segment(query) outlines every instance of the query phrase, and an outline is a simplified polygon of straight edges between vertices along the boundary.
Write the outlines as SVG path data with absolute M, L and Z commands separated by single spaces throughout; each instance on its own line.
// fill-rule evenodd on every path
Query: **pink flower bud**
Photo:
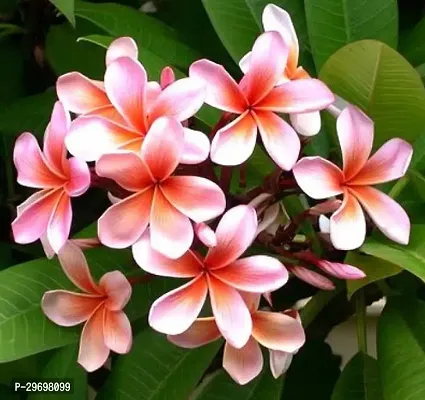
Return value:
M 332 213 L 338 209 L 342 203 L 341 200 L 335 199 L 331 199 L 321 203 L 320 203 L 310 208 L 309 213 L 312 215 L 318 216 L 322 214 L 325 214 Z
M 165 89 L 168 86 L 175 81 L 175 76 L 174 72 L 172 68 L 168 66 L 167 66 L 166 67 L 165 66 L 161 72 L 160 81 L 160 83 L 161 89 Z
M 296 277 L 313 286 L 325 290 L 335 290 L 335 285 L 329 279 L 321 275 L 316 272 L 301 266 L 295 266 L 290 268 L 290 270 Z
M 324 260 L 322 260 L 316 264 L 317 266 L 328 274 L 335 277 L 340 279 L 353 280 L 362 279 L 366 276 L 364 272 L 356 267 L 348 264 L 331 262 Z

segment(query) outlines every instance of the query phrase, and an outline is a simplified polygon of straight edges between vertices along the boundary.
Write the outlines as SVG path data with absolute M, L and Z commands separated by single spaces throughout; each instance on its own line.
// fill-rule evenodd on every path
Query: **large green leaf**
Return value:
M 72 392 L 65 397 L 70 400 L 81 400 L 87 398 L 88 385 L 87 384 L 87 372 L 77 363 L 78 351 L 78 345 L 70 345 L 57 350 L 43 369 L 40 376 L 41 379 L 57 379 L 72 380 Z M 47 400 L 51 399 L 52 393 L 40 393 L 27 396 L 29 400 Z
M 205 8 L 218 35 L 226 48 L 236 63 L 251 49 L 256 38 L 263 32 L 262 21 L 262 15 L 264 7 L 271 2 L 267 0 L 202 0 Z M 307 30 L 304 11 L 304 5 L 302 1 L 294 0 L 274 0 L 274 4 L 286 10 L 290 14 L 297 32 L 300 44 L 301 64 L 307 64 L 307 70 L 312 73 L 314 72 L 309 68 L 311 64 L 311 55 L 308 48 L 308 41 Z
M 80 328 L 62 328 L 49 321 L 43 314 L 40 307 L 40 301 L 42 296 L 47 290 L 60 289 L 76 290 L 62 271 L 56 260 L 37 259 L 8 269 L 0 272 L 0 344 L 0 362 L 6 362 L 24 357 L 50 349 L 60 347 L 78 341 Z M 87 251 L 86 256 L 93 274 L 97 279 L 106 272 L 112 270 L 121 270 L 128 275 L 141 274 L 141 270 L 134 265 L 130 252 L 100 248 Z M 175 279 L 154 278 L 151 282 L 135 285 L 130 303 L 126 309 L 127 314 L 131 320 L 146 315 L 151 304 L 157 297 L 178 284 Z
M 74 27 L 75 25 L 75 20 L 74 9 L 75 7 L 74 0 L 50 0 L 51 3 L 56 6 L 56 7 L 69 21 Z
M 409 244 L 406 246 L 400 245 L 381 236 L 378 238 L 371 238 L 366 241 L 360 249 L 362 251 L 366 253 L 390 262 L 399 266 L 415 275 L 425 282 L 425 225 L 412 225 Z
M 408 34 L 401 37 L 400 44 L 400 52 L 416 67 L 424 63 L 425 63 L 425 43 L 423 39 L 425 34 L 425 18 L 423 18 Z
M 425 122 L 425 89 L 418 74 L 414 69 L 402 56 L 385 44 L 370 40 L 364 40 L 346 46 L 335 53 L 325 64 L 320 73 L 320 78 L 339 96 L 363 109 L 375 121 L 375 145 L 379 145 L 392 137 L 401 137 L 412 143 L 422 132 Z
M 379 319 L 377 333 L 377 345 L 378 359 L 384 396 L 385 400 L 424 400 L 425 394 L 425 303 L 414 298 L 390 297 L 382 315 Z
M 376 257 L 361 254 L 354 251 L 349 251 L 345 259 L 345 263 L 353 265 L 361 269 L 366 274 L 365 278 L 357 280 L 347 280 L 347 294 L 349 299 L 360 289 L 369 284 L 395 275 L 403 271 L 400 267 L 392 263 Z
M 136 336 L 131 352 L 127 355 L 120 357 L 113 367 L 112 372 L 98 398 L 108 400 L 122 399 L 147 400 L 178 400 L 187 399 L 201 378 L 221 346 L 221 340 L 196 349 L 189 350 L 178 347 L 171 343 L 162 335 L 148 328 Z
M 195 51 L 182 42 L 175 31 L 158 20 L 146 14 L 122 5 L 110 3 L 97 4 L 81 2 L 77 2 L 75 12 L 76 16 L 87 20 L 104 30 L 108 34 L 114 37 L 126 36 L 130 36 L 138 42 L 140 53 L 146 49 L 157 55 L 171 65 L 185 69 L 194 61 L 201 56 Z
M 206 383 L 201 387 L 192 400 L 219 400 L 226 399 L 249 400 L 261 400 L 265 399 L 276 400 L 280 399 L 284 381 L 283 376 L 275 380 L 266 366 L 264 366 L 264 370 L 259 376 L 249 383 L 242 386 L 234 382 L 227 373 L 222 369 L 210 378 L 207 378 Z
M 336 384 L 331 400 L 384 400 L 382 390 L 377 360 L 366 354 L 358 353 L 351 359 L 342 372 Z
M 317 70 L 320 70 L 328 58 L 339 49 L 347 44 L 364 39 L 375 39 L 386 43 L 393 48 L 397 48 L 398 32 L 398 12 L 396 0 L 365 0 L 361 1 L 339 0 L 305 0 L 305 7 L 310 43 Z

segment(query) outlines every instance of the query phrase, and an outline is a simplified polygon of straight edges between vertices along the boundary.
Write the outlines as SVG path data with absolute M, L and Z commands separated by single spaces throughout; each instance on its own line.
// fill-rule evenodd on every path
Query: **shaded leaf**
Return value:
M 74 27 L 75 25 L 74 4 L 74 0 L 49 0 L 68 20 Z
M 413 65 L 417 67 L 425 62 L 425 44 L 423 39 L 425 35 L 425 17 L 415 25 L 415 26 L 410 32 L 402 37 L 400 43 L 400 51 L 409 61 Z

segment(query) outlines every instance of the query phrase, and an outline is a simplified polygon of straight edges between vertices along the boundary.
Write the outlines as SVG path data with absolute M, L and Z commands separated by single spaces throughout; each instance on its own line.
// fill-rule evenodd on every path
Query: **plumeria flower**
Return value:
M 180 162 L 184 144 L 184 129 L 178 121 L 172 118 L 162 117 L 153 123 L 143 144 L 140 155 L 132 152 L 120 152 L 103 155 L 96 164 L 96 173 L 100 176 L 113 179 L 122 187 L 132 193 L 129 197 L 117 200 L 101 217 L 98 222 L 98 235 L 101 243 L 114 248 L 124 248 L 134 244 L 150 224 L 152 246 L 158 251 L 172 258 L 178 258 L 188 250 L 193 240 L 194 234 L 191 220 L 197 223 L 209 220 L 221 214 L 225 208 L 225 197 L 218 185 L 202 177 L 190 176 L 171 176 Z
M 337 132 L 342 152 L 343 164 L 342 170 L 331 162 L 319 157 L 306 157 L 300 160 L 293 169 L 294 175 L 300 187 L 306 194 L 315 199 L 323 199 L 342 194 L 343 201 L 340 207 L 330 218 L 330 237 L 335 248 L 343 250 L 349 250 L 359 247 L 364 242 L 366 231 L 366 221 L 361 205 L 380 230 L 389 238 L 401 244 L 407 244 L 409 240 L 410 222 L 406 213 L 399 204 L 385 194 L 371 186 L 403 177 L 409 165 L 412 155 L 412 146 L 402 139 L 396 138 L 389 140 L 369 159 L 373 142 L 373 121 L 360 110 L 352 105 L 343 110 L 337 120 Z
M 205 89 L 203 83 L 193 78 L 185 78 L 172 82 L 168 72 L 168 85 L 163 90 L 157 82 L 148 82 L 146 72 L 142 64 L 137 61 L 138 52 L 136 44 L 132 38 L 125 37 L 114 40 L 108 49 L 106 57 L 107 68 L 103 82 L 91 80 L 76 72 L 65 74 L 57 80 L 57 94 L 68 110 L 82 115 L 73 122 L 66 142 L 68 150 L 74 155 L 87 161 L 95 161 L 102 155 L 118 149 L 140 151 L 142 143 L 152 123 L 161 116 L 168 116 L 184 121 L 193 116 L 202 106 L 205 98 Z M 209 153 L 209 139 L 201 132 L 184 128 L 184 147 L 180 162 L 187 164 L 195 164 L 205 160 Z
M 268 4 L 264 9 L 262 17 L 263 26 L 265 31 L 275 31 L 279 33 L 289 48 L 288 60 L 284 71 L 278 84 L 283 84 L 292 80 L 307 79 L 311 79 L 310 75 L 300 66 L 298 66 L 299 60 L 299 44 L 295 29 L 290 16 L 286 11 L 273 4 Z M 315 135 L 320 131 L 321 125 L 321 119 L 319 111 L 304 113 L 290 113 L 290 119 L 292 124 L 296 131 L 305 136 L 310 136 Z M 248 52 L 240 61 L 239 65 L 243 72 L 247 73 L 250 67 L 252 53 Z
M 190 68 L 189 75 L 204 80 L 207 90 L 206 103 L 221 110 L 237 115 L 236 119 L 219 130 L 213 140 L 211 147 L 211 160 L 220 165 L 237 165 L 246 161 L 253 152 L 256 142 L 258 129 L 267 152 L 277 165 L 286 170 L 290 170 L 297 160 L 300 149 L 300 141 L 292 127 L 275 113 L 297 113 L 321 110 L 333 102 L 334 97 L 330 90 L 321 81 L 314 79 L 295 80 L 274 88 L 284 73 L 288 56 L 288 47 L 278 32 L 266 32 L 257 39 L 253 48 L 249 70 L 238 85 L 222 66 L 207 60 L 196 61 Z
M 87 371 L 91 372 L 101 367 L 106 361 L 111 350 L 117 353 L 124 354 L 130 350 L 132 342 L 132 335 L 130 322 L 123 311 L 131 296 L 131 285 L 123 274 L 119 271 L 106 272 L 100 280 L 98 285 L 94 282 L 83 253 L 75 244 L 68 242 L 59 253 L 58 257 L 64 272 L 67 276 L 83 293 L 77 293 L 65 290 L 55 290 L 46 292 L 42 298 L 41 307 L 46 316 L 52 321 L 58 325 L 66 327 L 74 326 L 85 322 L 81 335 L 78 361 Z
M 288 360 L 305 342 L 305 334 L 299 318 L 294 318 L 291 314 L 262 311 L 258 310 L 260 295 L 244 294 L 252 320 L 252 334 L 246 344 L 241 348 L 235 348 L 228 340 L 225 345 L 223 361 L 223 367 L 237 383 L 243 385 L 249 382 L 259 375 L 263 367 L 263 357 L 260 344 L 270 350 L 270 367 L 274 377 L 278 377 L 289 367 Z M 198 318 L 189 329 L 178 335 L 168 335 L 168 339 L 173 343 L 183 348 L 196 348 L 217 340 L 222 336 L 216 318 Z
M 193 278 L 190 282 L 162 296 L 153 303 L 149 315 L 149 323 L 157 331 L 168 334 L 179 334 L 187 330 L 198 316 L 209 292 L 212 309 L 220 332 L 232 346 L 240 348 L 246 345 L 252 330 L 252 320 L 248 309 L 238 290 L 260 293 L 275 290 L 285 284 L 288 278 L 287 270 L 279 261 L 271 257 L 261 255 L 238 259 L 251 244 L 255 237 L 257 226 L 257 218 L 254 208 L 241 205 L 231 209 L 224 214 L 216 229 L 217 245 L 209 250 L 205 258 L 190 250 L 177 260 L 167 259 L 151 247 L 148 231 L 133 247 L 133 256 L 138 265 L 146 271 L 155 275 L 184 278 Z
M 71 197 L 81 196 L 90 187 L 90 174 L 87 164 L 76 158 L 67 159 L 64 141 L 70 125 L 70 117 L 60 102 L 55 103 L 50 122 L 46 130 L 44 138 L 43 152 L 41 151 L 36 139 L 32 134 L 27 132 L 20 135 L 16 141 L 13 156 L 15 166 L 17 170 L 17 182 L 24 186 L 41 189 L 17 207 L 17 217 L 12 223 L 12 229 L 15 241 L 22 244 L 31 243 L 41 238 L 44 244 L 57 253 L 65 243 L 69 236 L 72 218 Z
M 194 231 L 199 240 L 206 246 L 209 247 L 215 247 L 217 244 L 217 239 L 215 233 L 206 223 L 202 222 L 194 225 Z

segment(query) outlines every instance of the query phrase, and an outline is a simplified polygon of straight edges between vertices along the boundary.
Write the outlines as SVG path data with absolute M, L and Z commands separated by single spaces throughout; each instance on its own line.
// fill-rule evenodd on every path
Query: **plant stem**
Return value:
M 362 353 L 367 354 L 367 338 L 366 315 L 366 308 L 364 295 L 364 291 L 360 290 L 356 295 L 356 315 L 357 323 L 356 321 L 357 330 L 358 348 Z
M 408 176 L 403 176 L 402 178 L 397 181 L 397 182 L 392 188 L 389 193 L 389 196 L 394 199 L 400 194 L 407 184 L 408 184 L 409 180 Z

